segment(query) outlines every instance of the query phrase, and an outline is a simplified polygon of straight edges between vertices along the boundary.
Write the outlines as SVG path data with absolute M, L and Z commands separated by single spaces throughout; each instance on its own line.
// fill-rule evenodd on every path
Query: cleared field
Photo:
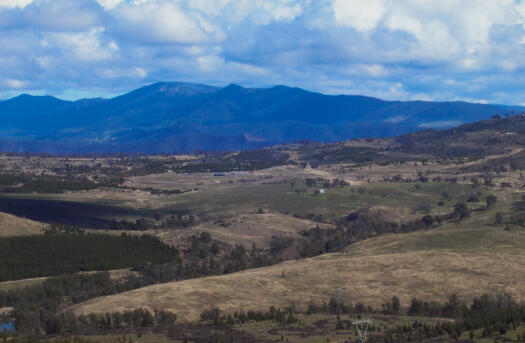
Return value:
M 329 254 L 309 259 L 285 262 L 275 266 L 241 272 L 229 275 L 188 280 L 151 286 L 112 296 L 94 299 L 72 308 L 77 313 L 103 313 L 109 311 L 119 311 L 140 307 L 173 311 L 183 320 L 196 320 L 203 310 L 216 306 L 225 311 L 265 309 L 272 305 L 286 306 L 292 303 L 304 308 L 310 300 L 325 301 L 336 294 L 337 287 L 342 287 L 346 302 L 361 302 L 377 307 L 395 295 L 400 298 L 403 306 L 408 306 L 411 297 L 442 301 L 454 293 L 467 300 L 484 293 L 507 292 L 525 301 L 525 248 L 525 231 L 504 231 L 498 227 L 472 227 L 443 229 L 405 234 L 387 235 L 367 240 L 354 245 L 343 253 Z
M 7 213 L 0 212 L 0 237 L 15 236 L 29 235 L 33 235 L 40 234 L 42 230 L 47 225 L 42 223 L 23 218 L 18 217 Z
M 419 214 L 426 213 L 418 208 L 424 202 L 432 213 L 448 213 L 457 201 L 464 201 L 474 192 L 471 186 L 462 184 L 430 183 L 417 185 L 408 183 L 396 184 L 386 183 L 368 184 L 358 187 L 331 188 L 325 189 L 322 185 L 308 186 L 302 183 L 296 183 L 293 187 L 288 183 L 273 183 L 271 184 L 224 185 L 220 188 L 203 192 L 198 192 L 166 197 L 159 205 L 158 210 L 167 213 L 171 211 L 178 211 L 193 213 L 232 215 L 252 212 L 260 208 L 268 212 L 305 215 L 311 213 L 321 214 L 328 219 L 334 219 L 347 214 L 351 211 L 366 207 L 380 206 L 393 209 L 393 212 L 404 218 L 411 214 Z M 440 200 L 444 200 L 443 207 L 437 205 Z M 448 193 L 448 197 L 444 199 L 442 193 Z M 319 189 L 324 189 L 324 193 L 319 193 Z M 484 192 L 484 188 L 475 190 Z
M 218 240 L 231 245 L 240 244 L 250 248 L 253 244 L 260 248 L 268 248 L 271 240 L 273 236 L 295 238 L 300 238 L 300 232 L 304 230 L 315 228 L 317 224 L 322 228 L 332 228 L 333 225 L 325 224 L 321 224 L 308 220 L 302 219 L 287 215 L 272 213 L 266 213 L 264 214 L 244 214 L 232 217 L 216 222 L 209 222 L 193 227 L 182 230 L 166 230 L 156 233 L 159 238 L 167 242 L 175 242 L 181 238 L 196 235 L 202 232 L 209 232 L 214 239 Z
M 326 188 L 321 184 L 307 186 L 304 182 L 287 183 L 272 183 L 222 184 L 204 191 L 166 195 L 155 195 L 145 191 L 122 190 L 117 188 L 58 194 L 19 194 L 0 197 L 0 210 L 3 203 L 4 211 L 47 222 L 55 222 L 92 228 L 105 228 L 114 219 L 134 220 L 143 217 L 152 218 L 156 215 L 167 216 L 180 213 L 197 215 L 205 217 L 225 217 L 253 213 L 260 208 L 266 212 L 305 216 L 312 213 L 322 215 L 325 220 L 335 220 L 357 209 L 378 206 L 391 210 L 401 221 L 428 213 L 449 213 L 457 201 L 465 201 L 472 193 L 481 192 L 481 199 L 488 190 L 482 186 L 474 190 L 470 185 L 441 183 L 373 183 L 354 186 Z M 439 201 L 443 201 L 442 205 L 438 206 Z M 448 197 L 442 197 L 445 192 Z
M 284 180 L 298 179 L 318 176 L 309 169 L 302 168 L 295 166 L 280 166 L 254 171 L 243 171 L 219 172 L 171 173 L 153 174 L 144 176 L 130 177 L 125 184 L 126 186 L 144 188 L 191 190 L 197 189 L 202 190 L 216 189 L 222 185 L 243 184 L 251 184 L 271 182 L 281 182 Z

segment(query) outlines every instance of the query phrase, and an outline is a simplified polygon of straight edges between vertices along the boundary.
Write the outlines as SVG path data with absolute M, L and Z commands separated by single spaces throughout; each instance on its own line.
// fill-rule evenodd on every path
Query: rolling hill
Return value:
M 338 287 L 343 290 L 345 302 L 359 302 L 379 308 L 394 295 L 399 297 L 403 306 L 407 306 L 413 297 L 429 300 L 444 301 L 453 293 L 466 300 L 484 293 L 508 292 L 520 300 L 525 300 L 525 282 L 522 264 L 524 236 L 524 231 L 508 232 L 496 227 L 472 227 L 464 226 L 402 234 L 389 234 L 365 240 L 349 247 L 342 253 L 328 254 L 308 259 L 286 262 L 266 268 L 254 269 L 227 275 L 201 278 L 150 286 L 115 295 L 93 299 L 72 308 L 77 314 L 101 313 L 139 308 L 174 311 L 183 320 L 197 320 L 201 312 L 216 306 L 227 312 L 239 310 L 265 310 L 271 305 L 285 307 L 293 303 L 297 306 L 305 307 L 309 301 L 326 302 L 335 295 Z
M 507 193 L 507 188 L 493 188 L 499 199 L 497 205 L 488 210 L 479 212 L 460 222 L 454 220 L 446 221 L 437 228 L 406 233 L 393 233 L 376 236 L 350 245 L 341 251 L 310 258 L 289 261 L 267 267 L 247 270 L 227 275 L 205 277 L 154 285 L 111 296 L 96 298 L 69 308 L 76 313 L 101 313 L 139 308 L 174 311 L 183 322 L 197 320 L 203 311 L 216 306 L 228 313 L 240 310 L 264 310 L 271 306 L 285 307 L 293 304 L 303 310 L 312 299 L 318 303 L 326 302 L 337 294 L 337 287 L 342 289 L 345 303 L 362 303 L 378 308 L 393 296 L 398 296 L 403 307 L 407 307 L 413 297 L 443 302 L 454 293 L 467 302 L 484 293 L 494 294 L 508 293 L 520 301 L 525 300 L 525 282 L 523 268 L 525 233 L 522 226 L 494 223 L 494 214 L 502 210 L 506 217 L 517 210 L 510 207 L 521 196 L 520 192 Z M 398 196 L 396 202 L 404 202 Z
M 137 152 L 151 153 L 170 152 L 192 152 L 198 150 L 242 150 L 302 140 L 314 140 L 323 142 L 344 140 L 357 137 L 381 137 L 392 136 L 427 128 L 444 128 L 488 118 L 494 114 L 522 109 L 495 105 L 476 104 L 463 102 L 385 101 L 370 97 L 349 95 L 331 96 L 283 86 L 268 88 L 244 88 L 235 84 L 223 88 L 179 82 L 163 82 L 150 85 L 111 99 L 86 99 L 75 101 L 65 101 L 49 96 L 37 96 L 23 95 L 0 102 L 1 133 L 0 148 L 5 151 L 30 152 L 74 153 Z
M 42 233 L 42 229 L 48 225 L 27 219 L 14 216 L 6 213 L 0 212 L 0 237 L 15 236 L 36 235 Z

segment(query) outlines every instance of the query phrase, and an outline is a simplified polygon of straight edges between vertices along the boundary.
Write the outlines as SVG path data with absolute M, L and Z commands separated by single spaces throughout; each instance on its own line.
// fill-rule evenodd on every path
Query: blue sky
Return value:
M 196 0 L 0 0 L 0 98 L 7 98 L 22 93 L 49 94 L 68 99 L 119 94 L 156 81 L 190 81 L 222 86 L 231 83 L 260 87 L 283 84 L 331 94 L 362 94 L 388 99 L 413 100 L 460 100 L 509 104 L 525 104 L 525 3 L 511 0 Z

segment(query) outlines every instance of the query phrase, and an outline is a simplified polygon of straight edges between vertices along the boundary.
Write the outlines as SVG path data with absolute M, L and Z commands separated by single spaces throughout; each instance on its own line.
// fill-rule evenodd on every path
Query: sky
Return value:
M 0 0 L 0 100 L 23 93 L 48 94 L 69 100 L 87 97 L 110 97 L 157 81 L 182 81 L 224 86 L 234 83 L 247 87 L 268 87 L 280 84 L 331 94 L 360 94 L 392 100 L 461 100 L 484 103 L 525 104 L 525 2 L 513 0 L 156 0 Z

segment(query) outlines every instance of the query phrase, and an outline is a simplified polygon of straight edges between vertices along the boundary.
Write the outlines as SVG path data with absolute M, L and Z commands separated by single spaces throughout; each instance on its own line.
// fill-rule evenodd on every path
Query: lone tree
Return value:
M 496 204 L 497 200 L 497 198 L 496 196 L 491 194 L 492 195 L 487 196 L 486 201 L 487 208 L 489 208 Z
M 458 218 L 460 220 L 466 218 L 470 216 L 470 211 L 467 205 L 463 202 L 458 202 L 454 207 L 454 213 L 453 211 L 454 216 Z
M 422 219 L 423 223 L 427 226 L 432 226 L 434 223 L 434 218 L 430 215 L 426 215 L 422 217 Z
M 395 314 L 399 313 L 400 309 L 400 301 L 398 297 L 397 296 L 393 296 L 391 300 L 391 302 L 389 302 L 382 304 L 384 314 Z
M 399 313 L 400 307 L 400 301 L 398 297 L 397 296 L 393 296 L 392 299 L 392 309 L 394 313 Z
M 503 216 L 501 212 L 497 212 L 495 215 L 495 220 L 496 224 L 502 224 L 503 220 Z

